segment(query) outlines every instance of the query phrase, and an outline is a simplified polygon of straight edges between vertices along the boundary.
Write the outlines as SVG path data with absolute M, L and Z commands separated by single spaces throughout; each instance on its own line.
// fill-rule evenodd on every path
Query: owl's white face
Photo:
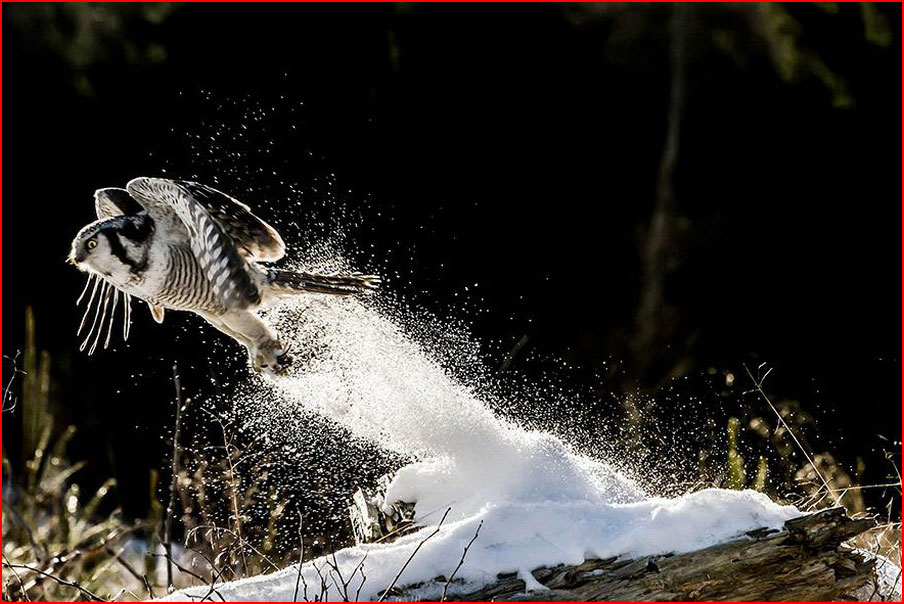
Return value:
M 129 271 L 127 267 L 113 255 L 108 233 L 98 231 L 92 235 L 81 239 L 77 237 L 73 242 L 69 258 L 72 263 L 80 270 L 98 274 L 115 282 L 120 281 L 116 277 L 123 276 L 118 273 Z
M 147 261 L 147 250 L 152 229 L 146 222 L 131 216 L 119 216 L 92 223 L 83 228 L 72 242 L 69 261 L 80 270 L 97 274 L 115 285 L 123 285 L 135 280 L 146 267 Z

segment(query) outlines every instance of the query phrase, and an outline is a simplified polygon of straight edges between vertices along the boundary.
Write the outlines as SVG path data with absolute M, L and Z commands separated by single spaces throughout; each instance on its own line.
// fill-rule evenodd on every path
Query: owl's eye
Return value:
M 90 239 L 89 241 L 88 239 L 86 246 L 88 250 L 92 250 L 97 247 L 98 243 L 96 239 Z

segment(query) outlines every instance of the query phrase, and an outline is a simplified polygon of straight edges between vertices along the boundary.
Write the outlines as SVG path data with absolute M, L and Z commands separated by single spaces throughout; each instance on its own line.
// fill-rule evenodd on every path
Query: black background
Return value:
M 575 365 L 577 381 L 602 373 L 609 390 L 657 389 L 674 376 L 768 361 L 775 369 L 772 388 L 820 413 L 824 433 L 842 435 L 845 460 L 876 453 L 878 434 L 899 441 L 900 188 L 900 6 L 881 6 L 893 31 L 888 47 L 867 41 L 859 8 L 841 5 L 835 15 L 813 6 L 786 6 L 800 27 L 799 43 L 845 81 L 852 106 L 833 107 L 833 91 L 810 70 L 782 80 L 753 7 L 695 7 L 689 19 L 686 101 L 675 184 L 680 224 L 664 295 L 677 320 L 667 339 L 639 362 L 630 352 L 642 267 L 640 252 L 655 200 L 656 182 L 667 126 L 669 82 L 669 7 L 483 6 L 339 6 L 235 5 L 174 7 L 159 24 L 135 7 L 85 7 L 91 27 L 80 24 L 74 8 L 6 5 L 4 10 L 4 355 L 22 349 L 25 305 L 35 308 L 38 344 L 53 356 L 59 420 L 80 426 L 76 457 L 88 459 L 97 476 L 115 473 L 125 494 L 147 488 L 145 469 L 164 465 L 164 437 L 172 420 L 171 365 L 180 361 L 189 391 L 202 390 L 208 368 L 198 355 L 210 333 L 193 317 L 170 316 L 160 327 L 136 304 L 131 345 L 89 357 L 77 352 L 75 301 L 84 279 L 63 262 L 74 233 L 93 218 L 91 192 L 100 186 L 120 186 L 137 175 L 169 174 L 214 183 L 268 215 L 289 212 L 304 227 L 309 211 L 339 203 L 360 214 L 366 227 L 351 232 L 365 251 L 351 257 L 390 274 L 387 287 L 433 312 L 466 317 L 494 363 L 525 334 L 531 350 Z M 243 123 L 256 132 L 246 113 L 263 107 L 267 131 L 248 145 L 228 141 Z M 304 184 L 300 204 L 281 208 L 284 180 Z M 227 152 L 257 145 L 272 151 L 232 159 Z M 734 52 L 719 50 L 719 31 L 733 32 Z M 7 426 L 4 445 L 17 439 Z

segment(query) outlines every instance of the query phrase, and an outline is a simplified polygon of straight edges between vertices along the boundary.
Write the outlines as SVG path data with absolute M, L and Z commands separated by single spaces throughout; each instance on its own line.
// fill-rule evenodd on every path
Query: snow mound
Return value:
M 449 577 L 461 558 L 464 549 L 482 524 L 449 593 L 472 591 L 496 580 L 497 573 L 516 572 L 529 579 L 531 569 L 559 564 L 577 564 L 588 558 L 630 557 L 695 550 L 714 545 L 758 527 L 780 528 L 785 521 L 799 514 L 793 507 L 775 505 L 765 495 L 750 491 L 732 491 L 709 489 L 673 499 L 652 498 L 632 503 L 603 504 L 588 501 L 490 502 L 473 515 L 454 522 L 446 521 L 435 536 L 425 541 L 398 580 L 397 587 L 420 583 L 440 576 Z M 298 600 L 310 599 L 322 597 L 320 576 L 326 577 L 327 600 L 343 600 L 347 592 L 352 600 L 360 588 L 360 601 L 374 601 L 388 587 L 416 548 L 434 529 L 427 528 L 387 545 L 366 545 L 337 551 L 335 562 L 341 573 L 331 572 L 332 560 L 320 559 L 302 565 L 300 582 L 297 565 L 272 574 L 219 585 L 216 590 L 226 601 L 292 601 L 299 582 Z M 425 585 L 407 594 L 406 598 L 438 599 L 445 584 L 441 582 Z M 181 600 L 206 594 L 207 586 L 175 593 L 168 600 Z M 340 588 L 347 580 L 348 588 Z
M 301 297 L 269 312 L 267 318 L 299 351 L 314 351 L 309 358 L 301 359 L 291 375 L 256 385 L 268 396 L 243 395 L 249 419 L 258 429 L 287 431 L 290 427 L 266 423 L 273 404 L 300 405 L 334 420 L 355 434 L 418 460 L 400 470 L 387 491 L 387 500 L 416 502 L 417 521 L 426 528 L 390 544 L 353 547 L 335 553 L 336 573 L 323 558 L 268 575 L 217 586 L 217 593 L 227 600 L 293 600 L 298 585 L 298 600 L 319 598 L 375 600 L 389 586 L 419 544 L 424 543 L 396 582 L 399 587 L 425 583 L 412 596 L 437 599 L 443 587 L 429 580 L 452 574 L 467 544 L 481 529 L 456 576 L 452 591 L 471 591 L 495 580 L 498 573 L 519 572 L 529 588 L 541 588 L 529 573 L 537 567 L 579 563 L 588 558 L 628 557 L 697 550 L 762 527 L 777 528 L 800 513 L 793 507 L 776 505 L 764 495 L 750 491 L 705 490 L 670 499 L 649 496 L 614 463 L 578 455 L 568 443 L 548 433 L 531 431 L 496 416 L 467 381 L 452 375 L 438 356 L 469 355 L 467 345 L 429 352 L 408 324 L 372 300 Z M 173 594 L 172 600 L 207 594 L 207 586 Z M 423 543 L 446 515 L 439 532 Z

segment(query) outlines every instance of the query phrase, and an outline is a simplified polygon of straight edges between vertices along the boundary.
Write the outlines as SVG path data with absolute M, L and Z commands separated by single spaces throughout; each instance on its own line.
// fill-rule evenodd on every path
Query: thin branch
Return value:
M 205 584 L 209 584 L 209 580 L 196 573 L 186 568 L 179 563 L 173 559 L 171 559 L 172 564 L 181 572 L 186 574 L 200 581 Z M 168 558 L 167 554 L 149 553 L 153 557 L 159 557 Z
M 351 580 L 351 576 L 347 582 L 343 577 L 335 555 L 335 550 L 329 537 L 328 537 L 330 553 L 332 559 L 332 563 L 328 557 L 326 560 L 326 564 L 331 568 L 330 573 L 331 575 L 334 571 L 340 582 L 337 584 L 335 579 L 333 579 L 333 583 L 341 590 L 341 594 L 345 603 L 350 601 L 348 594 L 348 586 Z M 353 572 L 352 577 L 355 576 Z
M 304 561 L 303 521 L 302 511 L 298 510 L 299 522 L 298 528 L 299 550 L 299 556 L 297 572 L 293 598 L 293 603 L 298 601 L 299 582 L 303 583 L 304 593 L 304 600 L 308 602 L 307 589 L 307 584 L 302 572 L 302 568 Z
M 228 567 L 223 567 L 217 571 L 216 575 L 212 575 L 208 591 L 202 598 L 201 596 L 201 601 L 205 601 L 209 599 L 211 595 L 215 593 L 219 596 L 216 590 L 216 582 L 220 579 L 222 575 Z
M 322 568 L 317 566 L 316 561 L 312 561 L 312 566 L 317 574 L 320 581 L 321 590 L 319 596 L 315 597 L 315 601 L 326 601 L 328 593 L 328 587 L 326 583 L 326 580 L 322 573 Z
M 368 551 L 365 555 L 360 564 L 360 573 L 362 577 L 362 580 L 358 587 L 356 591 L 355 600 L 356 602 L 360 602 L 360 594 L 367 580 L 367 578 L 364 572 L 364 561 L 366 560 Z
M 4 560 L 3 565 L 13 570 L 18 569 L 27 570 L 36 573 L 57 583 L 57 584 L 77 590 L 94 601 L 101 602 L 105 602 L 109 601 L 88 590 L 77 582 L 64 579 L 53 574 L 31 566 L 23 564 L 14 564 Z
M 422 540 L 420 541 L 408 559 L 396 575 L 390 585 L 383 591 L 378 600 L 378 602 L 383 602 L 398 581 L 404 571 L 420 549 L 429 539 L 438 534 L 447 516 L 451 512 L 451 507 L 447 508 L 447 509 L 435 530 Z
M 25 601 L 30 602 L 31 600 L 26 589 L 21 577 L 16 570 L 11 565 L 10 568 L 18 583 L 22 597 Z M 9 564 L 9 561 L 5 554 L 3 554 L 3 559 L 5 563 Z
M 456 574 L 462 566 L 465 560 L 465 558 L 472 544 L 476 541 L 483 523 L 483 519 L 479 523 L 474 535 L 464 549 L 460 560 L 455 568 L 446 582 L 442 593 L 441 602 L 445 602 L 447 598 L 447 593 L 450 586 L 451 585 Z
M 230 535 L 233 539 L 233 543 L 238 545 L 240 549 L 248 548 L 270 566 L 274 572 L 282 569 L 269 557 L 256 547 L 244 540 L 242 536 L 231 529 L 214 525 L 199 525 L 193 528 L 188 532 L 193 533 L 205 529 L 218 536 L 217 533 Z
M 168 592 L 172 593 L 174 589 L 172 566 L 172 550 L 171 535 L 178 475 L 179 457 L 179 443 L 181 428 L 181 416 L 183 405 L 182 390 L 177 365 L 173 364 L 173 376 L 176 393 L 176 411 L 171 464 L 171 477 L 169 498 L 164 525 L 164 533 L 163 544 L 167 554 L 166 558 L 167 584 Z
M 146 574 L 139 573 L 132 565 L 122 558 L 122 551 L 117 552 L 107 546 L 104 551 L 109 555 L 137 580 L 143 583 L 150 599 L 155 599 L 156 597 Z
M 242 535 L 242 519 L 238 504 L 237 494 L 236 469 L 236 465 L 233 456 L 233 452 L 239 452 L 238 448 L 233 444 L 232 439 L 227 433 L 226 426 L 220 417 L 216 416 L 217 421 L 220 426 L 221 430 L 226 454 L 225 458 L 228 464 L 228 481 L 232 514 L 235 526 L 235 533 L 238 537 L 240 541 L 244 542 Z M 242 559 L 243 571 L 244 575 L 248 575 L 246 555 L 243 546 L 240 551 Z
M 2 406 L 2 411 L 7 412 L 11 412 L 15 410 L 16 404 L 16 398 L 12 391 L 13 383 L 17 375 L 27 375 L 26 372 L 18 368 L 18 362 L 21 352 L 17 350 L 14 357 L 3 355 L 3 357 L 12 363 L 12 369 L 10 377 L 3 389 Z M 10 406 L 6 407 L 9 401 Z
M 762 387 L 762 381 L 757 381 L 745 363 L 744 368 L 755 387 L 761 396 L 773 411 L 781 424 L 788 432 L 796 444 L 812 467 L 836 505 L 841 505 L 840 499 L 829 485 L 812 458 L 776 408 L 764 391 Z M 765 374 L 768 375 L 769 371 Z

